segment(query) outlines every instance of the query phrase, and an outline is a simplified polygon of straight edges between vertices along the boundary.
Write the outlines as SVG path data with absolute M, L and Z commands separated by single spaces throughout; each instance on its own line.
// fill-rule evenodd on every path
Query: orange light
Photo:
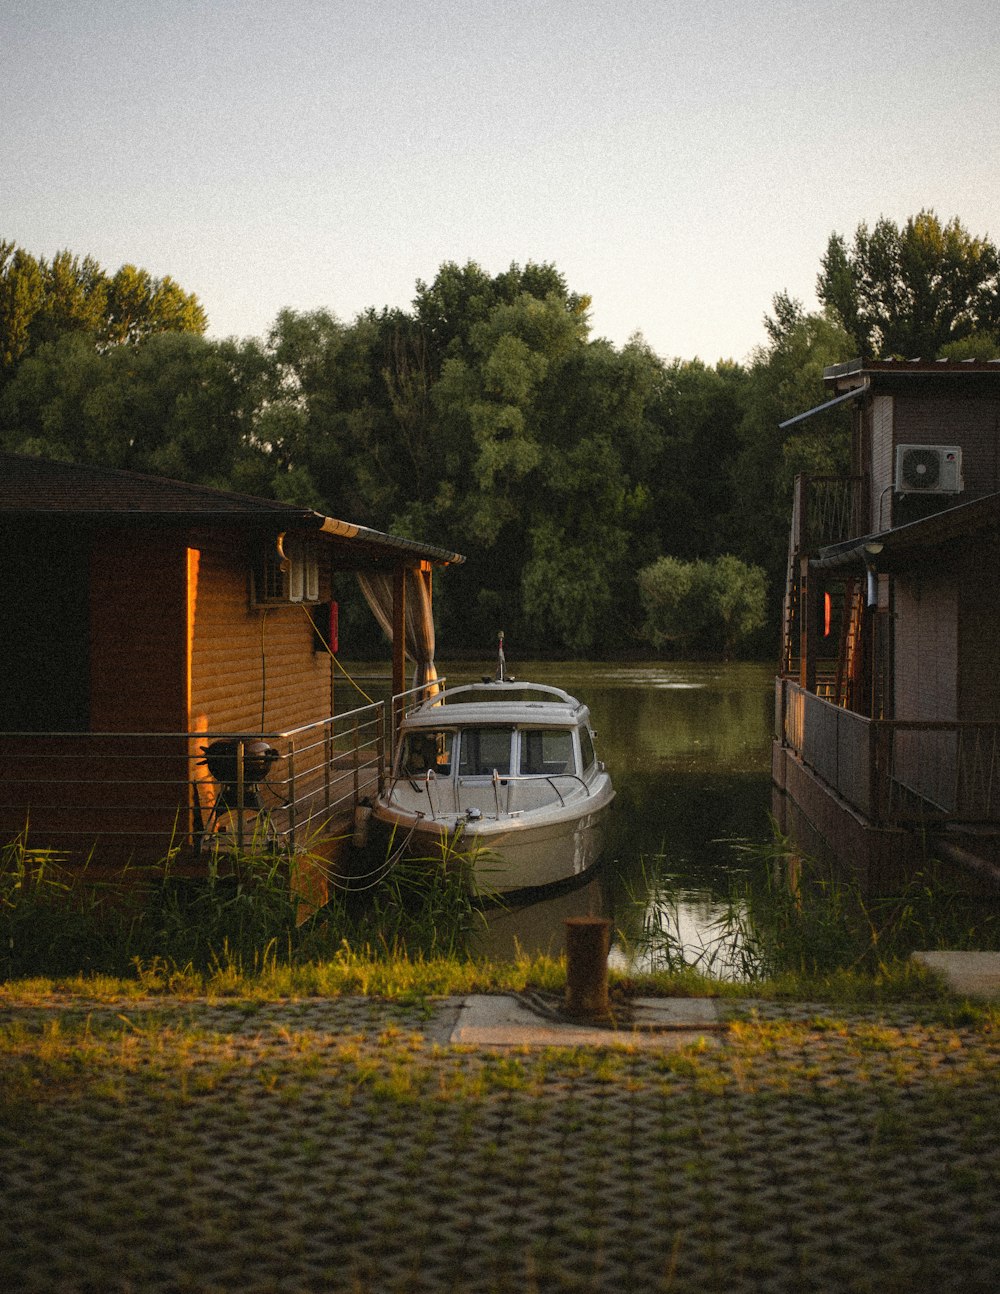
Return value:
M 831 632 L 832 608 L 832 602 L 830 592 L 824 592 L 823 615 L 823 637 L 829 637 Z

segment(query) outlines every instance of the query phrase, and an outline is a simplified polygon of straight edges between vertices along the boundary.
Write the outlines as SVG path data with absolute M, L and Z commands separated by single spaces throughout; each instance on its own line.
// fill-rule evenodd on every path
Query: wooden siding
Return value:
M 328 654 L 314 652 L 312 626 L 306 608 L 299 603 L 254 608 L 250 594 L 250 540 L 243 535 L 207 534 L 191 537 L 199 555 L 190 598 L 193 620 L 191 631 L 190 726 L 191 731 L 238 732 L 279 732 L 322 719 L 332 713 L 332 662 Z M 320 598 L 329 598 L 329 573 L 326 561 L 321 572 Z
M 962 469 L 966 494 L 975 496 L 1000 491 L 1000 398 L 965 394 L 960 396 L 935 395 L 901 396 L 895 397 L 894 443 L 958 445 L 962 450 Z
M 95 732 L 181 732 L 186 730 L 186 549 L 183 539 L 172 533 L 126 531 L 110 533 L 93 546 L 90 567 L 90 729 Z
M 901 576 L 895 581 L 894 596 L 895 684 L 894 717 L 898 719 L 949 720 L 958 718 L 958 592 L 954 578 L 949 572 L 938 572 Z
M 962 561 L 956 575 L 960 592 L 959 717 L 965 720 L 1000 722 L 1000 669 L 998 665 L 998 635 L 1000 631 L 1000 581 L 994 576 L 1000 569 L 1000 537 L 993 535 L 977 544 L 974 556 Z M 990 572 L 990 578 L 983 578 L 983 571 Z
M 889 526 L 890 522 L 891 504 L 888 488 L 893 482 L 893 396 L 880 395 L 873 398 L 871 415 L 872 431 L 871 450 L 872 454 L 871 477 L 870 524 L 866 529 L 871 532 L 877 532 Z

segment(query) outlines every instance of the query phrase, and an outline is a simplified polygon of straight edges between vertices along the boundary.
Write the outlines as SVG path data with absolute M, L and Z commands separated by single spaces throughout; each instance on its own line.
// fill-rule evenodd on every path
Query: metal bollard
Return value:
M 608 958 L 610 947 L 610 921 L 604 918 L 581 916 L 566 919 L 567 982 L 565 1007 L 567 1014 L 583 1018 L 606 1019 L 609 1014 L 608 983 Z

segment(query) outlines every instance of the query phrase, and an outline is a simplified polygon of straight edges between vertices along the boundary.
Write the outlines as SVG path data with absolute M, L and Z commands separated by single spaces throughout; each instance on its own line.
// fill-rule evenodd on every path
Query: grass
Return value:
M 519 955 L 508 962 L 488 962 L 471 955 L 472 935 L 483 916 L 466 883 L 467 859 L 448 841 L 440 859 L 398 863 L 380 886 L 361 896 L 336 891 L 330 904 L 303 925 L 296 925 L 296 902 L 287 884 L 287 859 L 265 851 L 211 859 L 203 882 L 175 877 L 171 860 L 129 876 L 125 888 L 94 880 L 83 884 L 52 851 L 31 849 L 23 836 L 0 850 L 0 1000 L 39 1001 L 52 994 L 98 1002 L 144 997 L 239 998 L 249 1003 L 286 998 L 361 995 L 411 1002 L 479 992 L 562 991 L 566 965 L 560 957 Z M 649 904 L 643 938 L 649 974 L 611 974 L 613 994 L 628 996 L 703 996 L 854 1003 L 903 1001 L 941 1002 L 948 998 L 939 982 L 908 958 L 913 948 L 997 946 L 1000 936 L 995 910 L 969 908 L 927 872 L 917 876 L 898 894 L 870 902 L 853 886 L 835 882 L 807 860 L 797 860 L 794 886 L 786 880 L 790 850 L 779 838 L 770 850 L 755 849 L 755 880 L 734 890 L 706 945 L 693 951 L 679 941 L 676 908 L 653 862 L 644 885 L 661 900 Z
M 359 967 L 376 963 L 399 968 L 406 960 L 440 966 L 449 958 L 462 962 L 471 933 L 482 915 L 465 882 L 465 860 L 448 841 L 439 860 L 400 860 L 371 892 L 361 895 L 334 889 L 330 902 L 303 924 L 298 921 L 298 901 L 288 882 L 288 860 L 281 852 L 252 846 L 242 855 L 218 852 L 207 857 L 205 877 L 195 880 L 177 873 L 175 853 L 150 867 L 126 869 L 116 882 L 87 875 L 88 867 L 74 868 L 53 850 L 33 849 L 23 835 L 0 849 L 0 981 L 35 977 L 135 979 L 146 991 L 187 990 L 194 983 L 215 985 L 216 992 L 243 978 L 272 979 L 299 967 L 315 980 L 318 966 L 326 965 L 325 982 L 355 983 L 371 973 Z

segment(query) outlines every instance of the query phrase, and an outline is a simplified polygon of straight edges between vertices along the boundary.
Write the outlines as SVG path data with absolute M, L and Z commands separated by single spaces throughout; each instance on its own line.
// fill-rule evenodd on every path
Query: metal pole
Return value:
M 236 753 L 237 799 L 237 840 L 238 850 L 241 855 L 244 851 L 244 821 L 245 799 L 244 762 L 245 747 L 243 741 L 238 741 Z
M 289 790 L 288 807 L 289 839 L 289 853 L 294 855 L 295 847 L 296 809 L 295 745 L 293 739 L 289 739 L 287 760 L 288 764 L 288 786 Z

